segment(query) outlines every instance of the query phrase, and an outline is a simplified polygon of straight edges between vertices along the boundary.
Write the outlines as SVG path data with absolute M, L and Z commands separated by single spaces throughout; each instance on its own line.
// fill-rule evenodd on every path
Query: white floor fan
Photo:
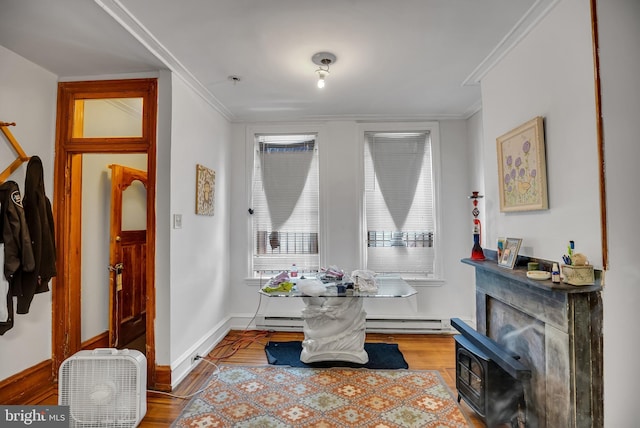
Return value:
M 146 357 L 137 350 L 119 350 L 112 348 L 100 348 L 100 349 L 78 352 L 64 361 L 59 370 L 59 404 L 69 406 L 70 414 L 70 427 L 87 428 L 115 427 L 120 428 L 136 427 L 140 423 L 146 412 Z

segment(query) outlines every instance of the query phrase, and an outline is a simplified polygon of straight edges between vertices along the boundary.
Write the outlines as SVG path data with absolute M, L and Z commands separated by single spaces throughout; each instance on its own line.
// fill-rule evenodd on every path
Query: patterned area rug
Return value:
M 334 428 L 338 427 L 397 428 L 421 427 L 446 428 L 471 426 L 449 389 L 437 371 L 383 370 L 341 368 L 304 368 L 277 366 L 247 367 L 224 365 L 211 386 L 193 398 L 187 405 L 172 427 L 265 427 L 274 428 L 285 427 Z

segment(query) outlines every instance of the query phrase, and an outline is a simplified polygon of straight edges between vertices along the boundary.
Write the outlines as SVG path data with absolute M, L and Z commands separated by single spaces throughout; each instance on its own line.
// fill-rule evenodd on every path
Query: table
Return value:
M 368 355 L 364 349 L 365 335 L 366 313 L 363 308 L 363 298 L 405 298 L 413 295 L 418 292 L 398 275 L 378 275 L 376 279 L 378 288 L 377 292 L 365 292 L 357 290 L 349 290 L 343 291 L 343 284 L 329 285 L 320 296 L 306 296 L 298 290 L 269 292 L 260 289 L 260 293 L 271 298 L 284 298 L 289 297 L 302 298 L 305 306 L 302 312 L 304 337 L 300 359 L 303 363 L 310 363 L 324 361 L 343 361 L 361 364 L 368 363 Z

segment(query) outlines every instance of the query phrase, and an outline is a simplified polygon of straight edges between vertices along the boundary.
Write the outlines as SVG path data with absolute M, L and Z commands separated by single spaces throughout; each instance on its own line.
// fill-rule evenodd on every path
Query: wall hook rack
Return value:
M 30 157 L 26 155 L 26 154 L 18 142 L 8 128 L 10 126 L 14 126 L 17 124 L 14 122 L 0 122 L 0 129 L 7 139 L 14 150 L 17 154 L 17 158 L 6 168 L 0 173 L 0 184 L 4 183 L 9 176 L 15 171 L 16 171 L 21 164 L 28 161 Z

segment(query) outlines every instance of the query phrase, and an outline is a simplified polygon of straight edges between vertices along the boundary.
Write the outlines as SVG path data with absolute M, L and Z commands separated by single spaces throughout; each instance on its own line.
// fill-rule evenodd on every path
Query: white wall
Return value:
M 485 144 L 482 125 L 483 119 L 482 110 L 471 116 L 467 121 L 467 138 L 469 158 L 470 181 L 472 189 L 479 191 L 481 195 L 485 194 L 484 176 L 485 174 L 483 158 L 484 160 Z M 495 244 L 491 241 L 486 241 L 484 245 L 489 248 L 495 249 Z M 484 219 L 484 209 L 482 209 L 480 218 Z
M 497 236 L 523 237 L 521 254 L 560 261 L 569 241 L 574 239 L 578 251 L 586 254 L 594 266 L 602 266 L 597 165 L 593 64 L 589 4 L 584 0 L 563 0 L 482 80 L 485 151 L 484 160 L 487 211 L 485 229 L 494 249 Z M 544 116 L 549 204 L 549 210 L 512 213 L 500 213 L 497 169 L 496 138 L 536 116 Z
M 0 46 L 0 121 L 9 122 L 16 122 L 17 126 L 8 128 L 28 156 L 37 155 L 42 159 L 44 169 L 45 189 L 48 197 L 53 203 L 54 146 L 57 79 L 53 74 Z M 5 378 L 50 358 L 51 354 L 51 292 L 35 295 L 29 314 L 14 315 L 14 328 L 6 332 L 0 339 L 0 380 Z M 5 169 L 16 157 L 7 140 L 1 134 L 0 139 L 0 171 Z M 17 182 L 23 194 L 26 163 L 8 179 Z
M 637 313 L 640 302 L 640 265 L 636 259 L 637 241 L 640 235 L 638 188 L 640 181 L 640 147 L 637 136 L 638 119 L 640 110 L 640 84 L 637 71 L 640 67 L 640 3 L 636 0 L 607 0 L 598 2 L 597 10 L 600 41 L 600 61 L 606 171 L 610 269 L 607 273 L 607 283 L 604 293 L 604 383 L 605 427 L 628 427 L 637 425 L 637 388 L 640 383 L 640 372 L 632 368 L 637 366 L 637 357 L 640 353 L 637 329 Z
M 473 270 L 461 269 L 460 259 L 470 256 L 472 244 L 472 207 L 467 197 L 476 189 L 469 189 L 469 172 L 466 122 L 461 120 L 440 121 L 441 193 L 441 231 L 444 280 L 441 284 L 418 287 L 419 295 L 403 302 L 398 299 L 383 303 L 365 302 L 368 314 L 438 318 L 460 317 L 469 321 L 475 318 Z M 319 137 L 321 182 L 329 196 L 326 211 L 327 239 L 325 243 L 327 264 L 335 264 L 347 270 L 359 267 L 359 217 L 358 173 L 362 155 L 358 149 L 360 123 L 353 121 L 331 121 L 308 124 L 309 129 L 318 128 L 323 132 Z M 264 298 L 260 302 L 257 284 L 247 285 L 245 281 L 248 271 L 248 195 L 245 139 L 247 129 L 267 129 L 264 124 L 234 124 L 231 172 L 231 232 L 234 238 L 231 243 L 231 272 L 230 277 L 232 288 L 230 307 L 234 315 L 250 320 L 255 313 L 298 316 L 303 306 L 301 302 L 289 299 L 285 302 Z M 302 125 L 278 123 L 278 129 Z
M 228 305 L 231 286 L 228 269 L 230 240 L 229 229 L 230 208 L 229 204 L 230 144 L 230 124 L 178 77 L 173 76 L 172 83 L 171 150 L 170 158 L 171 180 L 169 189 L 158 188 L 158 193 L 170 191 L 170 213 L 158 211 L 159 227 L 172 227 L 172 214 L 182 214 L 182 227 L 170 231 L 170 293 L 169 297 L 170 313 L 170 360 L 174 369 L 178 366 L 172 379 L 173 383 L 182 376 L 190 363 L 190 356 L 197 351 L 202 351 L 227 320 L 229 313 Z M 196 164 L 200 164 L 216 171 L 214 216 L 195 215 Z M 156 335 L 165 333 L 161 327 Z

